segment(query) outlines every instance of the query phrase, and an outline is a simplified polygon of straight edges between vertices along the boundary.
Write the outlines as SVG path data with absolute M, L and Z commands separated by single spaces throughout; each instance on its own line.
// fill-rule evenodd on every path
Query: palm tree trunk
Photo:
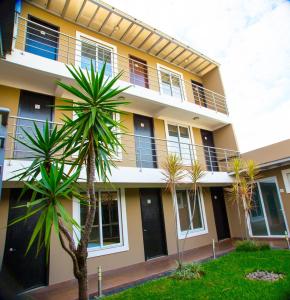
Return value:
M 78 288 L 79 300 L 87 300 L 89 299 L 88 290 L 88 283 L 87 270 L 87 266 L 86 257 L 81 256 L 83 257 L 78 257 L 78 262 L 80 274 L 81 275 L 77 278 L 78 282 Z
M 181 256 L 179 242 L 178 232 L 177 215 L 177 205 L 176 192 L 175 185 L 172 189 L 172 196 L 174 212 L 174 217 L 176 232 L 176 240 L 177 258 L 178 268 L 179 270 L 182 266 Z

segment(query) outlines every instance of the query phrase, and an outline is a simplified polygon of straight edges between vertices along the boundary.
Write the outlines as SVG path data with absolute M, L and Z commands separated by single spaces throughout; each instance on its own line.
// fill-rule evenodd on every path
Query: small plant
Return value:
M 249 240 L 242 240 L 244 241 L 240 241 L 236 242 L 236 251 L 250 252 L 255 251 L 261 251 L 270 250 L 270 248 L 269 244 L 265 243 L 260 243 L 255 241 Z
M 192 264 L 187 264 L 176 270 L 172 276 L 172 278 L 180 280 L 187 280 L 198 279 L 202 277 L 205 274 L 204 269 L 202 265 L 198 263 L 190 263 Z

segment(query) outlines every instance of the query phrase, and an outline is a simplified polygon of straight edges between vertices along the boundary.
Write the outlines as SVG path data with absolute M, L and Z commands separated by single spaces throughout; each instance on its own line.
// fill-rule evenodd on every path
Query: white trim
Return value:
M 180 226 L 179 212 L 177 199 L 177 195 L 175 195 L 175 204 L 177 208 L 177 219 L 178 235 L 178 239 L 182 240 L 182 239 L 189 238 L 206 234 L 208 233 L 208 229 L 206 213 L 204 203 L 204 199 L 202 189 L 200 186 L 198 189 L 198 195 L 200 211 L 201 214 L 202 228 L 193 229 L 189 230 L 187 235 L 186 237 L 187 230 L 183 231 L 181 231 Z M 188 203 L 189 203 L 189 197 L 188 190 L 185 190 Z M 190 211 L 190 216 L 191 214 L 191 207 L 187 206 Z M 176 192 L 180 190 L 182 191 L 184 189 L 177 189 Z
M 281 171 L 283 179 L 286 192 L 286 193 L 290 193 L 290 182 L 287 176 L 287 174 L 290 174 L 290 169 L 286 169 Z
M 76 42 L 75 61 L 75 65 L 79 67 L 81 66 L 81 38 L 84 37 L 84 38 L 92 41 L 108 49 L 108 50 L 112 50 L 112 55 L 113 69 L 112 67 L 113 72 L 112 76 L 114 76 L 118 74 L 118 67 L 117 54 L 117 46 L 114 45 L 94 37 L 83 33 L 79 31 L 76 31 Z
M 183 73 L 177 71 L 159 63 L 157 63 L 157 67 L 159 86 L 159 90 L 161 95 L 165 95 L 177 99 L 182 102 L 187 101 L 186 91 L 184 83 L 184 80 Z M 162 70 L 160 69 L 163 69 L 168 71 L 171 73 L 178 75 L 180 78 L 180 85 L 182 97 L 180 98 L 175 97 L 171 95 L 172 96 L 163 93 L 161 86 L 162 85 L 161 74 Z
M 189 132 L 189 136 L 190 144 L 192 147 L 192 151 L 193 159 L 196 160 L 197 160 L 197 155 L 196 150 L 194 146 L 195 143 L 193 134 L 191 125 L 185 124 L 187 123 L 177 122 L 172 122 L 165 119 L 163 121 L 165 127 L 165 131 L 167 144 L 167 150 L 169 153 L 168 146 L 169 138 L 168 125 L 177 126 L 178 128 L 180 127 L 184 127 L 188 128 Z M 185 164 L 183 165 L 187 165 L 189 164 Z M 179 132 L 179 129 L 178 130 Z
M 268 221 L 268 217 L 266 213 L 264 205 L 264 201 L 259 183 L 262 182 L 266 182 L 272 179 L 275 184 L 279 202 L 281 207 L 281 210 L 285 225 L 285 227 L 289 236 L 289 231 L 287 218 L 286 216 L 284 207 L 280 192 L 279 187 L 278 181 L 276 176 L 270 176 L 272 177 L 268 177 L 260 179 L 256 181 L 259 193 L 260 199 L 265 221 L 267 232 L 268 235 L 262 236 L 256 236 L 252 234 L 252 230 L 250 222 L 248 222 L 248 225 L 250 237 L 267 238 L 271 238 L 275 237 L 277 238 L 281 237 L 285 237 L 285 235 L 271 235 Z
M 127 222 L 126 207 L 125 192 L 124 188 L 121 188 L 117 190 L 109 190 L 103 189 L 96 191 L 99 193 L 106 191 L 112 191 L 117 192 L 118 202 L 119 225 L 120 239 L 120 243 L 103 247 L 104 248 L 87 248 L 88 254 L 88 258 L 101 256 L 121 252 L 128 251 L 129 249 L 128 233 Z M 80 205 L 79 200 L 73 199 L 73 217 L 76 222 L 80 225 Z M 76 246 L 80 237 L 80 231 L 74 227 L 74 233 L 73 235 Z M 100 241 L 102 245 L 102 239 L 100 235 Z M 99 210 L 101 210 L 101 206 L 99 204 Z M 102 221 L 100 217 L 100 227 Z

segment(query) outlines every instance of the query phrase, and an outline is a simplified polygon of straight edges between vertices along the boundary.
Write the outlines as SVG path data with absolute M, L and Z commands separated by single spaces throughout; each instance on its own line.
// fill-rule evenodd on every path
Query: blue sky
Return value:
M 290 138 L 290 1 L 282 0 L 273 1 L 269 0 L 206 0 L 200 1 L 190 0 L 138 0 L 106 0 L 106 2 L 188 44 L 197 50 L 218 61 L 221 65 L 221 71 L 231 115 L 233 121 L 240 150 L 243 152 L 285 139 Z

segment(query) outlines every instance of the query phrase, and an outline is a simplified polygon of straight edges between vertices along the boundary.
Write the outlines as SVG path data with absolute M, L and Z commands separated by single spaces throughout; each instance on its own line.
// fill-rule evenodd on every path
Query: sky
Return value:
M 221 72 L 230 112 L 241 153 L 247 151 L 290 138 L 290 1 L 280 0 L 178 0 L 106 0 L 109 4 L 170 35 L 217 61 L 221 64 Z

